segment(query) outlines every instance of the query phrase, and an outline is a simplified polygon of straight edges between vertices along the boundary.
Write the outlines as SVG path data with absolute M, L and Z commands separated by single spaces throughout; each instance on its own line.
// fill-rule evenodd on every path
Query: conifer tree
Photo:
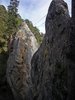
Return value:
M 7 32 L 9 35 L 14 33 L 15 31 L 16 33 L 17 27 L 17 22 L 16 18 L 17 20 L 17 15 L 19 2 L 18 0 L 10 0 L 10 5 L 8 7 L 8 25 Z

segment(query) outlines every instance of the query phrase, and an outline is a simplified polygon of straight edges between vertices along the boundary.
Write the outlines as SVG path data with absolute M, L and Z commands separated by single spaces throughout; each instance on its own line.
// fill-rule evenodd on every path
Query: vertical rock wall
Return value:
M 46 29 L 46 34 L 42 43 L 40 47 L 36 53 L 34 55 L 31 62 L 32 66 L 31 71 L 31 75 L 32 79 L 33 87 L 34 100 L 67 100 L 68 90 L 68 70 L 69 66 L 71 63 L 69 59 L 68 60 L 68 55 L 70 52 L 70 27 L 69 22 L 70 24 L 70 18 L 67 5 L 63 0 L 53 0 L 49 8 L 46 20 L 46 25 L 45 23 Z
M 71 32 L 70 39 L 71 43 L 70 54 L 69 53 L 68 57 L 72 63 L 70 64 L 69 71 L 69 77 L 70 75 L 69 80 L 69 84 L 70 82 L 69 87 L 69 93 L 68 100 L 75 100 L 75 0 L 72 0 L 72 12 L 71 25 Z
M 13 40 L 11 42 L 10 47 L 10 51 L 8 60 L 7 65 L 7 80 L 10 86 L 10 88 L 11 88 L 15 98 L 15 100 L 32 100 L 32 93 L 31 89 L 32 87 L 31 83 L 32 85 L 31 80 L 31 59 L 34 53 L 38 48 L 38 45 L 36 40 L 33 34 L 29 29 L 26 23 L 24 22 L 23 22 L 18 32 L 13 36 Z

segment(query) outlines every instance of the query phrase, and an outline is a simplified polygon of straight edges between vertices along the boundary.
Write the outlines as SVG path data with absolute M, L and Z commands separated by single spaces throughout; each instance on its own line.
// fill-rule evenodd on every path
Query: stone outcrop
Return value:
M 8 60 L 7 65 L 7 70 L 6 74 L 7 76 L 7 80 L 10 86 L 10 88 L 11 88 L 15 98 L 15 100 L 32 100 L 32 93 L 31 89 L 32 87 L 31 78 L 30 74 L 31 76 L 31 59 L 34 53 L 38 48 L 38 45 L 36 40 L 33 34 L 30 30 L 25 22 L 23 22 L 21 26 L 18 28 L 20 28 L 18 32 L 17 33 L 13 35 L 13 40 L 12 38 L 9 44 L 9 51 L 10 51 Z
M 68 55 L 70 54 L 70 49 L 71 45 L 70 38 L 70 18 L 67 5 L 63 0 L 53 0 L 49 8 L 47 16 L 45 25 L 46 29 L 46 33 L 42 43 L 40 47 L 34 55 L 31 62 L 32 67 L 31 70 L 31 74 L 33 86 L 33 91 L 34 99 L 32 100 L 67 100 L 68 92 L 68 81 L 69 73 L 68 69 L 69 67 L 72 63 L 69 59 Z

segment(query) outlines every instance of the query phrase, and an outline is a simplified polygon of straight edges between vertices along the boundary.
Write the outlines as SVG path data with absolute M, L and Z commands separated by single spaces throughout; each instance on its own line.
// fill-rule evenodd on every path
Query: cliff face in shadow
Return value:
M 32 100 L 31 84 L 32 84 L 31 81 L 31 59 L 34 53 L 38 48 L 38 45 L 36 40 L 33 34 L 30 30 L 25 22 L 23 22 L 18 32 L 11 37 L 9 44 L 9 51 L 10 51 L 8 60 L 7 65 L 7 80 L 10 86 L 10 88 L 11 88 L 15 98 L 15 100 Z
M 68 59 L 68 55 L 70 52 L 70 45 L 71 47 L 70 38 L 70 18 L 67 5 L 63 0 L 53 0 L 49 8 L 47 16 L 45 25 L 46 29 L 46 34 L 42 43 L 40 47 L 36 53 L 34 55 L 32 59 L 31 65 L 32 65 L 31 71 L 31 75 L 32 79 L 33 87 L 34 100 L 67 100 L 68 92 L 68 84 L 69 70 L 68 72 L 69 65 L 71 65 L 72 64 L 70 60 Z

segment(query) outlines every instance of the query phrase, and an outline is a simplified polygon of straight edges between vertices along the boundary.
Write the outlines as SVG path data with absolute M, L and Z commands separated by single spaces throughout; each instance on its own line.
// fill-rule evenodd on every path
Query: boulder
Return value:
M 10 88 L 11 88 L 14 95 L 15 100 L 32 100 L 32 94 L 31 87 L 32 89 L 31 74 L 31 59 L 33 55 L 38 48 L 38 45 L 36 40 L 33 34 L 30 30 L 25 22 L 24 21 L 20 27 L 19 26 L 19 31 L 12 36 L 13 37 L 10 41 L 9 46 L 10 50 L 9 48 L 9 56 L 7 64 L 7 69 L 6 73 L 8 84 L 9 82 Z
M 42 43 L 40 47 L 36 52 L 33 57 L 31 63 L 31 75 L 33 91 L 33 96 L 34 96 L 33 100 L 67 100 L 68 90 L 68 80 L 69 74 L 68 68 L 70 64 L 71 66 L 71 61 L 69 60 L 68 55 L 70 52 L 70 45 L 71 47 L 70 40 L 70 18 L 67 3 L 62 0 L 53 0 L 50 5 L 46 19 L 45 26 L 46 30 L 46 34 L 45 35 Z

